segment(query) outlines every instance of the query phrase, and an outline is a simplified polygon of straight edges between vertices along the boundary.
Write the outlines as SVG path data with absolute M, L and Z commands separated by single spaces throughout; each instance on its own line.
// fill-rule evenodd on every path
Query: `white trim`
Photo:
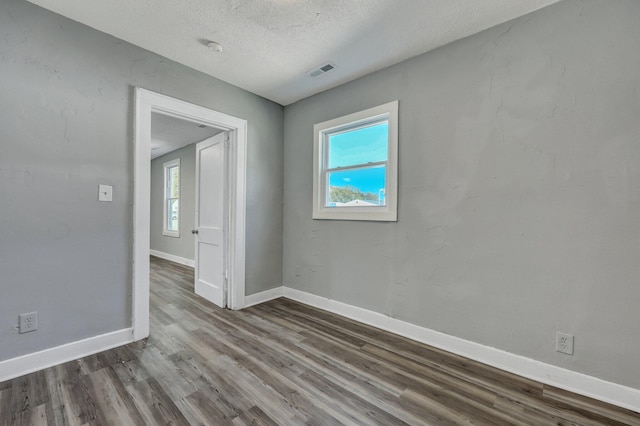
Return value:
M 150 249 L 150 255 L 151 255 L 167 260 L 184 265 L 191 267 L 195 267 L 195 262 L 193 259 L 189 259 L 171 254 L 163 252 L 156 250 Z
M 162 235 L 172 237 L 179 239 L 182 220 L 182 213 L 180 205 L 181 193 L 181 178 L 182 174 L 180 166 L 181 162 L 179 157 L 163 163 L 163 203 L 162 208 L 163 212 Z M 178 214 L 178 231 L 168 230 L 167 228 L 168 220 L 167 216 L 168 208 L 168 182 L 169 169 L 177 166 L 179 175 L 178 180 L 178 196 L 177 198 L 179 207 Z
M 462 339 L 409 323 L 375 312 L 284 286 L 283 296 L 293 300 L 349 318 L 419 342 L 424 343 L 527 378 L 638 412 L 640 408 L 640 389 L 631 388 L 594 377 L 548 364 L 498 349 Z
M 247 120 L 235 119 L 236 130 L 229 132 L 228 169 L 228 186 L 230 193 L 231 213 L 229 217 L 229 235 L 228 239 L 230 247 L 228 283 L 229 283 L 227 305 L 234 310 L 239 310 L 244 307 L 245 299 L 245 249 L 246 239 L 245 235 L 246 227 L 246 182 L 247 160 Z
M 52 348 L 14 358 L 0 362 L 0 382 L 8 380 L 50 367 L 78 359 L 133 342 L 131 327 L 73 342 Z
M 235 117 L 137 87 L 135 92 L 134 125 L 134 193 L 133 216 L 133 270 L 132 325 L 135 341 L 149 336 L 149 294 L 150 182 L 151 112 L 159 113 L 197 123 L 204 124 L 230 132 L 230 162 L 229 166 L 230 188 L 230 216 L 231 222 L 229 256 L 229 295 L 228 306 L 235 310 L 244 308 L 245 276 L 246 166 L 247 120 Z
M 283 296 L 284 292 L 284 287 L 280 286 L 275 288 L 264 291 L 250 295 L 245 297 L 245 308 L 269 301 Z
M 313 125 L 314 138 L 313 159 L 313 200 L 312 219 L 318 219 L 377 221 L 397 221 L 397 204 L 398 192 L 397 188 L 398 162 L 398 101 L 394 101 L 385 104 Z M 388 157 L 386 162 L 374 163 L 379 165 L 386 163 L 385 206 L 353 206 L 327 207 L 326 203 L 329 191 L 326 180 L 328 157 L 328 135 L 338 132 L 351 131 L 383 120 L 388 122 Z M 360 168 L 371 166 L 373 163 L 356 165 Z

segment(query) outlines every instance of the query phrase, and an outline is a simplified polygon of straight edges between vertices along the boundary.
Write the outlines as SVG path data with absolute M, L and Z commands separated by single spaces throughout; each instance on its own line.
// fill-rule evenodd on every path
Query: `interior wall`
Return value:
M 158 251 L 194 261 L 195 239 L 190 230 L 195 229 L 195 176 L 196 144 L 191 144 L 151 160 L 151 186 L 150 249 Z M 164 163 L 180 158 L 180 237 L 174 237 L 163 235 L 164 205 Z
M 536 12 L 286 107 L 285 132 L 284 285 L 381 313 L 434 330 L 639 389 L 640 375 L 636 374 L 640 350 L 638 327 L 640 223 L 640 1 L 567 0 Z M 399 221 L 395 223 L 311 220 L 313 124 L 398 99 L 399 103 Z M 556 330 L 575 335 L 575 356 L 555 352 Z
M 282 106 L 21 0 L 3 0 L 0 16 L 0 191 L 2 195 L 0 225 L 0 361 L 131 326 L 133 165 L 133 110 L 134 88 L 138 86 L 248 120 L 246 292 L 250 294 L 281 285 L 282 243 L 283 110 Z M 19 313 L 38 311 L 38 331 L 20 335 L 17 329 Z M 99 184 L 113 185 L 113 202 L 97 202 Z

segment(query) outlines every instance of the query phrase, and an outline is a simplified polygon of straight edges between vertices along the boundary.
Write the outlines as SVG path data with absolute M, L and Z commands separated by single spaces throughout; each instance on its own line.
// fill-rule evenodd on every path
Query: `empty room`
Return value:
M 428 425 L 455 424 L 512 425 L 640 425 L 640 48 L 640 2 L 633 0 L 452 0 L 416 1 L 369 0 L 141 1 L 1 0 L 0 9 L 0 425 Z

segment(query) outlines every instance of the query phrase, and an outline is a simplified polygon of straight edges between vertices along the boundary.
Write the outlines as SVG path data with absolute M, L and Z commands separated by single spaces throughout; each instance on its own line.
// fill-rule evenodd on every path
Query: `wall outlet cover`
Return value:
M 574 336 L 572 335 L 560 332 L 557 332 L 556 337 L 556 351 L 569 355 L 573 355 L 574 351 Z
M 37 312 L 30 312 L 32 313 L 19 314 L 19 333 L 21 334 L 29 332 L 36 331 L 38 326 L 37 319 Z

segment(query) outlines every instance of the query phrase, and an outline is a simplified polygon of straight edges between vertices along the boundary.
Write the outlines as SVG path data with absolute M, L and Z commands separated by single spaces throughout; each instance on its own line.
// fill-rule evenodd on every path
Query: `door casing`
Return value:
M 149 337 L 149 293 L 150 189 L 151 113 L 158 113 L 221 129 L 229 133 L 228 167 L 229 197 L 228 274 L 228 307 L 235 310 L 243 309 L 245 302 L 245 246 L 246 206 L 246 167 L 247 121 L 239 118 L 141 88 L 135 87 L 134 126 L 134 172 L 133 233 L 132 321 L 133 341 Z

